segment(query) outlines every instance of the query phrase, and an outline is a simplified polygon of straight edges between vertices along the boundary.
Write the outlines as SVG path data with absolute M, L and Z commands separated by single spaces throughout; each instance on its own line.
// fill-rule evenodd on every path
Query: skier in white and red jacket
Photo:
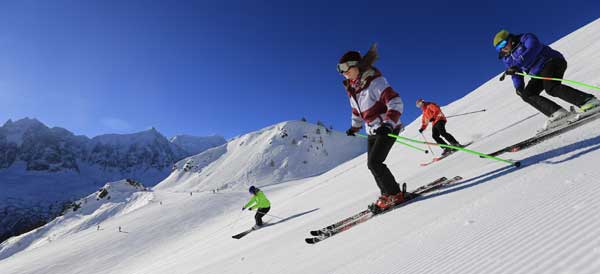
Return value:
M 393 175 L 384 162 L 396 139 L 388 136 L 389 132 L 398 135 L 402 128 L 400 119 L 403 109 L 403 103 L 400 97 L 392 88 L 379 70 L 372 66 L 377 56 L 376 46 L 374 44 L 363 58 L 359 52 L 353 51 L 348 51 L 341 57 L 337 66 L 338 72 L 345 77 L 343 83 L 349 97 L 352 110 L 352 126 L 345 132 L 349 136 L 354 136 L 366 123 L 366 131 L 368 135 L 368 166 L 381 192 L 380 196 L 373 206 L 380 210 L 385 210 L 403 201 L 403 194 Z

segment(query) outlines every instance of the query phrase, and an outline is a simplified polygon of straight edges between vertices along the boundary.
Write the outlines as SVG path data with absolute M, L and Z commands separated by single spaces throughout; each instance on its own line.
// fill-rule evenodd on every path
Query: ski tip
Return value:
M 319 241 L 317 240 L 319 239 L 313 238 L 305 238 L 305 242 L 308 244 L 314 244 Z
M 323 234 L 323 232 L 319 230 L 315 231 L 310 231 L 310 234 L 313 236 L 319 236 Z

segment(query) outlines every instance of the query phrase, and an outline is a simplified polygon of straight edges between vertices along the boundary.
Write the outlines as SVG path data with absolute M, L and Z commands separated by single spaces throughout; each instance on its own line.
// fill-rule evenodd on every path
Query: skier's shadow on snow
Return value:
M 518 168 L 511 166 L 506 166 L 452 185 L 448 189 L 434 194 L 419 198 L 415 201 L 420 201 L 462 190 L 468 188 L 491 181 L 497 178 L 501 177 L 510 173 L 520 171 L 520 170 L 539 163 L 550 164 L 560 164 L 580 157 L 593 151 L 600 150 L 600 136 L 584 140 L 562 147 L 558 148 L 528 157 L 520 161 L 522 166 Z M 564 159 L 557 161 L 548 160 L 581 149 L 583 150 Z
M 271 223 L 268 225 L 274 225 L 279 224 L 304 215 L 311 213 L 320 209 L 321 208 L 317 208 L 304 212 L 293 215 L 283 219 L 281 219 L 276 222 Z

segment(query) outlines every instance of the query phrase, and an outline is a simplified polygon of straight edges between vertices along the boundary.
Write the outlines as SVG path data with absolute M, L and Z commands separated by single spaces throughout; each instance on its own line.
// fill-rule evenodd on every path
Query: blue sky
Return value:
M 347 50 L 366 51 L 372 42 L 378 42 L 381 57 L 377 65 L 405 102 L 404 122 L 408 123 L 420 114 L 414 106 L 415 100 L 421 97 L 444 105 L 463 96 L 501 71 L 502 67 L 491 45 L 492 36 L 502 27 L 515 32 L 534 32 L 545 42 L 550 43 L 598 18 L 600 1 L 415 1 L 315 1 L 1 1 L 0 6 L 0 121 L 30 117 L 36 118 L 51 126 L 59 126 L 90 137 L 107 133 L 129 133 L 155 127 L 167 137 L 177 134 L 237 136 L 278 122 L 304 117 L 313 122 L 320 120 L 338 130 L 345 130 L 350 124 L 350 107 L 335 66 L 338 59 Z

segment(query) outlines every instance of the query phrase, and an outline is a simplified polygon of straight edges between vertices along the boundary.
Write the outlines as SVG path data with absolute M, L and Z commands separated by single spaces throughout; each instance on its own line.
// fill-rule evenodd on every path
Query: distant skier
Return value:
M 385 210 L 403 201 L 403 194 L 393 175 L 384 162 L 396 139 L 388 136 L 389 133 L 397 134 L 401 131 L 402 125 L 400 119 L 403 109 L 403 103 L 399 95 L 395 92 L 379 70 L 372 66 L 377 58 L 377 51 L 374 43 L 363 58 L 358 51 L 348 51 L 341 57 L 337 66 L 337 71 L 345 77 L 343 84 L 347 91 L 352 109 L 352 126 L 345 132 L 349 136 L 354 136 L 362 127 L 365 122 L 368 135 L 368 160 L 367 164 L 382 194 L 370 208 L 377 210 Z
M 432 102 L 427 102 L 422 99 L 418 99 L 416 102 L 416 107 L 421 109 L 423 113 L 422 116 L 422 124 L 418 132 L 421 133 L 426 129 L 429 122 L 433 123 L 432 124 L 432 136 L 436 143 L 446 145 L 448 144 L 439 136 L 442 136 L 453 146 L 461 147 L 460 143 L 449 133 L 446 131 L 445 126 L 447 120 L 440 107 L 436 104 Z M 442 155 L 443 156 L 447 155 L 454 150 L 450 148 L 444 148 Z
M 564 119 L 569 117 L 569 112 L 554 102 L 539 95 L 544 90 L 548 93 L 580 108 L 577 112 L 599 111 L 600 101 L 594 96 L 565 85 L 558 81 L 548 80 L 532 79 L 525 85 L 523 76 L 515 74 L 518 72 L 522 72 L 543 77 L 562 78 L 567 67 L 567 62 L 561 53 L 540 42 L 533 33 L 517 34 L 511 34 L 506 30 L 502 30 L 494 36 L 493 45 L 506 67 L 505 75 L 511 75 L 516 92 L 523 100 L 548 117 L 543 127 L 543 131 L 560 125 Z
M 252 210 L 257 209 L 255 216 L 256 225 L 252 228 L 257 229 L 264 225 L 263 224 L 262 218 L 265 214 L 269 212 L 270 208 L 270 202 L 262 191 L 254 186 L 250 186 L 249 191 L 253 196 L 246 205 L 242 207 L 242 211 L 246 209 Z

